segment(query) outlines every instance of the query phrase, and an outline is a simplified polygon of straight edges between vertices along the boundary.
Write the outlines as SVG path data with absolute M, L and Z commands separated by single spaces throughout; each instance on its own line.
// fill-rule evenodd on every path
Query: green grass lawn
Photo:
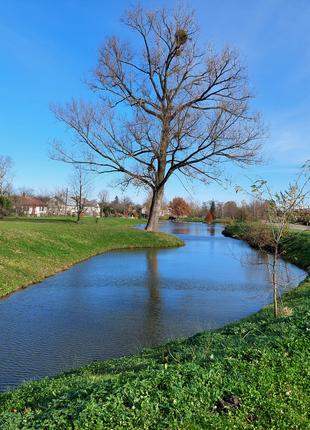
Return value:
M 174 341 L 161 347 L 146 350 L 140 354 L 113 360 L 96 362 L 69 373 L 24 384 L 19 388 L 0 396 L 0 428 L 5 430 L 26 429 L 60 429 L 91 430 L 108 429 L 119 430 L 147 429 L 178 430 L 219 429 L 288 430 L 309 428 L 309 358 L 310 352 L 309 327 L 310 283 L 308 278 L 303 284 L 283 298 L 283 303 L 293 311 L 291 315 L 273 320 L 271 305 L 246 319 L 216 331 L 207 331 L 187 339 Z M 309 233 L 294 233 L 293 237 L 286 239 L 287 255 L 304 267 L 310 267 Z M 236 406 L 232 406 L 228 399 L 235 395 Z
M 58 271 L 63 270 L 77 262 L 108 250 L 123 248 L 152 247 L 167 247 L 179 245 L 183 243 L 172 236 L 161 233 L 152 233 L 130 228 L 142 222 L 138 220 L 115 218 L 102 218 L 97 224 L 94 218 L 84 218 L 78 225 L 72 218 L 12 219 L 0 220 L 0 297 L 8 294 L 17 289 L 42 280 Z

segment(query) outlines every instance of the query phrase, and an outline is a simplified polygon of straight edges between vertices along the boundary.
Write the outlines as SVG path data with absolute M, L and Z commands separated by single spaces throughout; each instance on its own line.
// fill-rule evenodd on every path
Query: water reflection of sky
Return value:
M 116 251 L 98 256 L 75 266 L 66 272 L 60 273 L 35 286 L 19 292 L 0 302 L 0 387 L 13 386 L 24 380 L 57 373 L 96 359 L 102 359 L 136 352 L 143 347 L 156 345 L 172 338 L 190 335 L 205 329 L 216 328 L 254 312 L 272 299 L 267 262 L 268 256 L 258 253 L 242 242 L 221 236 L 221 226 L 209 226 L 199 223 L 168 223 L 161 226 L 163 231 L 178 235 L 186 242 L 186 247 L 158 250 Z M 281 273 L 290 275 L 292 286 L 297 285 L 306 273 L 290 264 L 282 262 Z

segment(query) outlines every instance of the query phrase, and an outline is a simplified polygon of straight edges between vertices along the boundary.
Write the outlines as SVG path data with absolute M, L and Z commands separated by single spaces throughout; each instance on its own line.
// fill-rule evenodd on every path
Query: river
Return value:
M 255 312 L 271 301 L 271 288 L 268 271 L 267 256 L 251 249 L 246 243 L 222 236 L 222 225 L 210 226 L 200 223 L 166 223 L 161 226 L 161 230 L 178 236 L 187 243 L 184 247 L 158 250 L 150 249 L 113 251 L 94 257 L 27 289 L 19 291 L 0 301 L 0 390 L 14 387 L 26 380 L 35 379 L 69 370 L 96 359 L 105 359 L 139 352 L 143 348 L 157 345 L 180 336 L 188 336 L 205 329 L 217 328 Z M 283 261 L 280 270 L 290 288 L 295 286 L 307 275 L 303 270 Z

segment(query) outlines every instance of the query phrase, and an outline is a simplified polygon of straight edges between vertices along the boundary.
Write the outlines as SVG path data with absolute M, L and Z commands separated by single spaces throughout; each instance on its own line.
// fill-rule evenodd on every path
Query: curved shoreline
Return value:
M 68 253 L 63 255 L 59 262 L 53 262 L 53 254 L 57 253 L 57 248 L 64 245 L 62 238 L 63 230 L 57 231 L 59 227 L 67 227 L 72 228 L 72 224 L 66 221 L 62 224 L 54 225 L 55 231 L 54 232 L 57 240 L 57 232 L 60 237 L 57 241 L 51 234 L 39 229 L 40 222 L 36 223 L 36 219 L 32 222 L 20 220 L 15 222 L 22 225 L 24 222 L 27 228 L 29 224 L 36 227 L 34 233 L 39 234 L 39 242 L 49 241 L 51 244 L 47 250 L 43 249 L 46 254 L 42 257 L 40 248 L 38 243 L 38 250 L 33 249 L 31 257 L 26 265 L 29 273 L 23 278 L 30 278 L 20 282 L 14 279 L 14 270 L 19 271 L 18 267 L 12 270 L 8 269 L 7 272 L 13 279 L 3 292 L 0 290 L 0 300 L 4 300 L 12 294 L 37 284 L 49 278 L 91 258 L 107 252 L 125 249 L 158 248 L 163 248 L 183 246 L 184 244 L 181 240 L 173 236 L 160 232 L 147 232 L 143 230 L 133 229 L 134 226 L 141 224 L 141 220 L 126 220 L 118 219 L 114 222 L 119 225 L 113 226 L 113 219 L 108 221 L 112 226 L 108 226 L 110 237 L 116 243 L 110 243 L 104 240 L 104 236 L 107 232 L 105 226 L 105 218 L 100 225 L 94 225 L 87 220 L 76 226 L 77 231 L 69 232 L 65 232 L 67 242 L 72 241 L 71 246 L 68 246 Z M 20 237 L 12 244 L 16 247 L 16 251 L 12 247 L 13 251 L 10 257 L 10 263 L 15 260 L 16 253 L 19 255 Z M 4 221 L 0 225 L 0 233 L 6 234 L 6 231 L 1 227 L 5 224 L 14 227 L 15 221 Z M 87 240 L 87 249 L 78 256 L 74 254 L 80 252 L 78 248 L 81 242 L 84 246 Z M 94 229 L 100 229 L 98 237 L 90 237 L 94 234 Z M 80 240 L 75 241 L 74 233 L 81 234 Z M 26 259 L 30 256 L 26 246 L 24 253 Z M 36 260 L 40 258 L 41 267 L 37 274 L 38 265 Z M 12 228 L 7 230 L 10 233 L 15 230 Z M 0 267 L 2 256 L 0 247 Z M 23 233 L 23 230 L 19 228 L 17 231 Z M 48 221 L 42 225 L 49 225 Z M 21 258 L 21 264 L 25 263 Z M 42 267 L 46 263 L 46 268 Z
M 281 258 L 310 273 L 310 260 L 304 259 L 299 255 L 294 255 L 289 247 L 290 247 L 290 242 L 292 242 L 301 234 L 305 234 L 310 236 L 310 233 L 307 233 L 307 230 L 301 231 L 295 230 L 291 230 L 281 244 L 283 252 Z M 251 224 L 241 223 L 236 223 L 231 225 L 226 225 L 222 233 L 223 235 L 234 239 L 241 240 L 245 242 L 254 249 L 259 249 L 250 239 L 247 235 L 246 228 L 251 228 Z M 273 253 L 271 247 L 266 246 L 264 249 L 267 252 Z M 298 245 L 301 246 L 300 242 Z
M 162 346 L 146 350 L 139 354 L 105 361 L 94 362 L 76 370 L 34 382 L 29 382 L 14 390 L 0 395 L 0 415 L 6 428 L 34 429 L 39 427 L 53 428 L 88 428 L 143 429 L 190 428 L 196 429 L 213 428 L 222 429 L 231 428 L 242 429 L 289 428 L 304 429 L 307 422 L 307 382 L 309 346 L 306 327 L 310 300 L 309 291 L 310 281 L 309 277 L 298 286 L 283 296 L 284 303 L 292 310 L 292 314 L 274 320 L 270 304 L 253 315 L 217 330 L 205 331 L 188 338 L 176 340 Z M 229 395 L 235 395 L 241 402 L 237 408 L 227 406 L 227 413 L 222 413 L 218 405 Z M 297 259 L 305 267 L 309 267 L 310 255 L 301 253 Z M 307 249 L 310 238 L 310 234 L 298 238 L 305 241 Z M 294 252 L 291 256 L 296 264 Z

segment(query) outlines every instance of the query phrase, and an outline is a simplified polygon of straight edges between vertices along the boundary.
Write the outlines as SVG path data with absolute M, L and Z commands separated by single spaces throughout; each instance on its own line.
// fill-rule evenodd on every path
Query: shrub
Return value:
M 10 211 L 12 208 L 12 203 L 8 196 L 2 195 L 0 195 L 0 218 L 2 218 L 10 213 Z

